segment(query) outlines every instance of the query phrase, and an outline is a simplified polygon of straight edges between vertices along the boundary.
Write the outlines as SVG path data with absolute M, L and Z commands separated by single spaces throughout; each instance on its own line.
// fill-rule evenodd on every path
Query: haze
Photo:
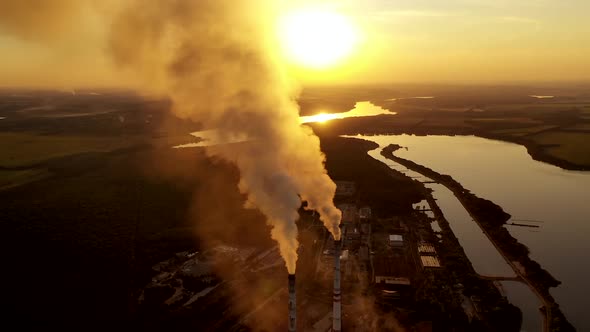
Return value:
M 590 29 L 588 0 L 367 0 L 0 0 L 0 253 L 4 324 L 21 330 L 150 331 L 503 331 L 590 331 L 587 254 L 590 250 Z
M 583 0 L 555 1 L 534 0 L 510 1 L 459 0 L 441 1 L 378 0 L 360 1 L 289 1 L 280 2 L 285 10 L 312 6 L 336 10 L 355 22 L 363 34 L 363 39 L 352 56 L 337 67 L 325 69 L 292 67 L 295 76 L 304 83 L 319 83 L 448 82 L 452 81 L 473 82 L 504 82 L 544 80 L 577 81 L 590 79 L 590 23 L 585 16 L 590 10 L 590 3 Z M 6 2 L 0 4 L 0 50 L 3 59 L 0 65 L 0 86 L 56 86 L 67 88 L 82 86 L 118 86 L 130 84 L 131 80 L 123 77 L 120 71 L 114 80 L 113 68 L 108 57 L 103 56 L 105 46 L 102 40 L 112 23 L 89 8 L 74 1 L 58 1 L 75 6 L 53 5 L 49 2 L 36 2 L 20 1 L 17 5 Z M 37 14 L 30 15 L 27 29 L 15 29 L 15 10 L 37 7 Z M 57 25 L 38 14 L 63 11 L 66 18 Z M 99 12 L 107 11 L 105 2 L 96 2 Z

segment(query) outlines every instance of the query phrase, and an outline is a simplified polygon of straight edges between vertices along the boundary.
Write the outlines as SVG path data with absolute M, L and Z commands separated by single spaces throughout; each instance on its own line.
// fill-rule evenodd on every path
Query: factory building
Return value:
M 389 237 L 389 245 L 393 247 L 402 247 L 404 246 L 403 237 L 402 235 L 396 234 L 390 234 Z
M 345 241 L 349 246 L 358 247 L 359 242 L 361 238 L 361 234 L 359 228 L 355 227 L 343 227 L 343 236 L 345 240 Z
M 437 257 L 433 256 L 420 256 L 422 266 L 426 269 L 431 268 L 440 268 L 441 266 L 439 261 Z
M 411 285 L 410 278 L 412 271 L 409 264 L 404 256 L 375 256 L 374 260 L 375 278 L 374 280 L 376 284 L 389 285 Z
M 361 222 L 366 221 L 371 218 L 371 208 L 369 207 L 363 207 L 359 209 L 359 217 L 361 220 Z
M 374 262 L 375 271 L 374 284 L 381 300 L 387 302 L 400 300 L 404 298 L 411 297 L 412 292 L 411 273 L 412 275 L 411 267 L 403 256 L 392 257 L 394 256 L 386 257 L 383 256 L 379 257 L 375 257 Z
M 418 251 L 420 255 L 436 255 L 436 251 L 433 245 L 425 242 L 422 242 L 418 244 Z
M 354 195 L 356 191 L 356 186 L 354 182 L 348 181 L 335 181 L 336 185 L 336 196 L 343 196 L 345 197 Z
M 352 204 L 340 204 L 339 206 L 338 204 L 338 209 L 342 211 L 342 216 L 341 223 L 346 226 L 353 227 L 357 221 L 358 213 L 356 206 Z
M 420 257 L 421 264 L 423 269 L 434 268 L 441 268 L 440 262 L 436 254 L 436 250 L 432 244 L 424 242 L 418 243 L 418 253 Z

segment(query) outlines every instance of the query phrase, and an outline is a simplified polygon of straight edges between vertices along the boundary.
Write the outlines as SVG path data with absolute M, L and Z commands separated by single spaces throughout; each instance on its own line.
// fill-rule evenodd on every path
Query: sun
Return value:
M 281 17 L 279 24 L 279 38 L 285 56 L 291 61 L 300 66 L 315 69 L 322 69 L 334 66 L 340 63 L 353 52 L 359 40 L 359 33 L 354 23 L 347 17 L 337 12 L 326 10 L 309 10 L 294 10 Z

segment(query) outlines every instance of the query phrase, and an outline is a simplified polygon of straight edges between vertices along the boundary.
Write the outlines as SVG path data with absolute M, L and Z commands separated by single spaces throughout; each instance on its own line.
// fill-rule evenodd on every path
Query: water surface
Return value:
M 590 249 L 590 173 L 569 171 L 532 159 L 523 146 L 471 136 L 430 136 L 391 135 L 387 136 L 366 136 L 362 138 L 377 142 L 381 147 L 394 143 L 408 148 L 395 151 L 396 155 L 431 168 L 439 173 L 448 174 L 478 196 L 495 202 L 511 215 L 514 222 L 541 226 L 537 228 L 509 226 L 510 233 L 530 249 L 532 257 L 564 284 L 550 290 L 569 319 L 579 331 L 590 331 L 590 320 L 585 312 L 590 305 L 589 293 L 590 267 L 587 256 Z
M 538 332 L 543 330 L 543 318 L 539 309 L 542 305 L 539 299 L 532 292 L 528 286 L 522 283 L 514 281 L 503 281 L 499 283 L 501 288 L 505 296 L 507 296 L 510 302 L 520 308 L 523 313 L 523 323 L 521 329 L 522 332 Z
M 488 276 L 502 276 L 511 277 L 515 276 L 514 272 L 498 252 L 451 191 L 442 185 L 434 183 L 432 184 L 425 184 L 426 187 L 433 189 L 433 196 L 436 200 L 451 228 L 459 240 L 468 257 L 477 273 Z M 391 166 L 394 162 L 381 155 L 381 150 L 389 144 L 383 145 L 381 143 L 379 148 L 369 152 L 369 155 L 412 178 L 423 182 L 432 180 L 401 165 Z M 375 138 L 379 136 L 356 136 L 379 143 Z M 417 205 L 430 208 L 427 202 L 423 201 Z M 429 211 L 427 215 L 431 217 L 435 217 L 433 213 Z
M 338 113 L 320 113 L 315 115 L 307 116 L 300 116 L 300 122 L 302 123 L 325 122 L 330 120 L 357 117 L 375 116 L 384 114 L 393 115 L 398 113 L 390 111 L 375 105 L 370 102 L 365 101 L 363 102 L 357 102 L 355 106 L 352 110 L 346 112 Z
M 357 117 L 363 117 L 381 115 L 383 114 L 392 115 L 398 114 L 375 105 L 370 102 L 362 101 L 364 102 L 357 102 L 354 108 L 349 111 L 341 113 L 324 113 L 308 116 L 303 116 L 299 117 L 301 124 L 320 122 L 325 122 L 330 120 Z M 248 137 L 243 135 L 222 135 L 222 133 L 214 129 L 210 129 L 191 133 L 192 136 L 200 139 L 200 142 L 183 144 L 174 146 L 173 148 L 189 148 L 210 146 L 243 142 L 248 140 Z

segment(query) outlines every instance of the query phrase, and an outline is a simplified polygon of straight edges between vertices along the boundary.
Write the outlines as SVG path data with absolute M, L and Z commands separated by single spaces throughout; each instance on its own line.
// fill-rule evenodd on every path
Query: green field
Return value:
M 540 103 L 538 104 L 512 104 L 498 105 L 483 107 L 487 111 L 493 112 L 504 111 L 522 111 L 555 112 L 566 111 L 574 109 L 578 109 L 582 110 L 588 106 L 586 103 Z
M 528 137 L 539 145 L 558 145 L 545 148 L 546 153 L 550 155 L 573 163 L 579 165 L 590 165 L 590 137 L 590 133 L 572 132 L 546 132 Z
M 550 125 L 538 125 L 540 126 L 535 126 L 523 128 L 506 129 L 494 130 L 493 133 L 495 134 L 504 135 L 508 135 L 518 137 L 530 135 L 555 128 L 556 128 L 556 126 Z
M 58 136 L 42 135 L 31 133 L 9 133 L 5 132 L 0 134 L 0 166 L 9 168 L 16 167 L 26 167 L 37 164 L 49 159 L 87 152 L 107 152 L 122 148 L 133 146 L 140 143 L 141 139 L 137 136 L 119 137 Z

